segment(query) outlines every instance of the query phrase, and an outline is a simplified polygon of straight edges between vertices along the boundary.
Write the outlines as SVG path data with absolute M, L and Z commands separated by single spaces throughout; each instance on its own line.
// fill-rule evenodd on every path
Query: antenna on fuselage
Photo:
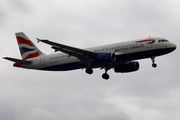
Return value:
M 153 39 L 149 34 L 149 38 L 151 39 L 152 42 Z

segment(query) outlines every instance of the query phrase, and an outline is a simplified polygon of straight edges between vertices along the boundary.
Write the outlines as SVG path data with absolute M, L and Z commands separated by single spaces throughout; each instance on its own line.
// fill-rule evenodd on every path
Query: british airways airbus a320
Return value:
M 176 45 L 163 38 L 157 37 L 152 37 L 124 42 L 117 43 L 106 45 L 95 47 L 84 49 L 82 49 L 61 44 L 46 40 L 36 39 L 40 42 L 48 44 L 52 46 L 51 48 L 57 51 L 62 51 L 57 53 L 47 55 L 41 52 L 33 43 L 23 32 L 18 32 L 20 33 L 16 33 L 16 36 L 20 51 L 22 59 L 18 59 L 7 57 L 3 58 L 15 62 L 14 65 L 16 67 L 31 69 L 50 71 L 65 71 L 85 68 L 87 74 L 93 74 L 93 68 L 100 68 L 105 70 L 105 72 L 102 76 L 103 79 L 109 79 L 109 74 L 108 76 L 107 71 L 113 68 L 116 73 L 121 73 L 137 71 L 139 68 L 139 62 L 134 60 L 142 59 L 147 58 L 151 58 L 153 67 L 158 67 L 155 63 L 155 57 L 169 53 L 176 49 Z

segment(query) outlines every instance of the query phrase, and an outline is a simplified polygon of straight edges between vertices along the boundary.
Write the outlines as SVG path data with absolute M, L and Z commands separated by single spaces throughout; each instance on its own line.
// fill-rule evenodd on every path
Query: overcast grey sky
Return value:
M 81 48 L 89 47 L 106 44 L 148 37 L 149 35 L 153 37 L 163 37 L 176 44 L 178 48 L 172 53 L 156 58 L 157 68 L 152 68 L 150 59 L 139 60 L 141 66 L 138 72 L 124 74 L 117 74 L 112 70 L 108 71 L 110 78 L 107 82 L 100 77 L 105 70 L 95 69 L 94 74 L 90 76 L 81 70 L 70 71 L 66 72 L 49 72 L 21 69 L 12 67 L 13 63 L 2 59 L 0 61 L 0 120 L 7 120 L 77 120 L 157 120 L 180 120 L 180 112 L 180 65 L 179 58 L 180 52 L 178 47 L 180 43 L 180 2 L 176 0 L 94 0 L 38 0 L 0 0 L 0 54 L 1 58 L 5 56 L 9 56 L 17 58 L 21 58 L 20 54 L 14 33 L 19 32 L 23 32 L 45 53 L 49 54 L 53 52 L 48 45 L 41 43 L 38 44 L 36 38 L 44 38 L 61 43 Z

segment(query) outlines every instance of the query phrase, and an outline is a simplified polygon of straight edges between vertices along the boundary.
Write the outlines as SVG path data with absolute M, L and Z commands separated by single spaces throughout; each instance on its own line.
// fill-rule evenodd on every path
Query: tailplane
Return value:
M 22 58 L 22 60 L 26 60 L 28 59 L 37 57 L 41 55 L 42 54 L 43 54 L 33 43 L 23 32 L 18 32 L 20 33 L 15 33 L 19 47 Z

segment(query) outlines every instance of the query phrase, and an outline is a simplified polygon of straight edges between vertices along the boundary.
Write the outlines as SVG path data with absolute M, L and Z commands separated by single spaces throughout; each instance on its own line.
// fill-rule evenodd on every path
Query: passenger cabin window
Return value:
M 167 40 L 160 40 L 157 42 L 170 42 Z

